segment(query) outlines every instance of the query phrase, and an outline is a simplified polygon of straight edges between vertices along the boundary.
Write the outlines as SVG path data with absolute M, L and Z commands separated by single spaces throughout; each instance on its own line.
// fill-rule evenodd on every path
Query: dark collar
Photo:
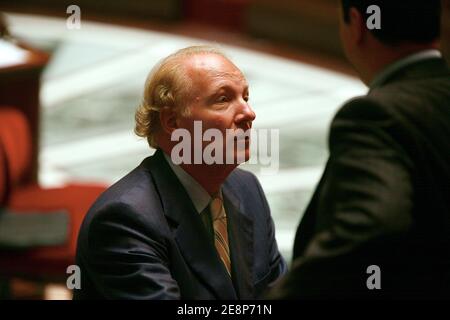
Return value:
M 449 68 L 446 64 L 445 59 L 436 57 L 418 61 L 418 62 L 409 65 L 393 73 L 387 77 L 384 81 L 373 88 L 370 89 L 371 91 L 385 85 L 400 81 L 431 78 L 445 76 L 449 76 L 450 72 Z

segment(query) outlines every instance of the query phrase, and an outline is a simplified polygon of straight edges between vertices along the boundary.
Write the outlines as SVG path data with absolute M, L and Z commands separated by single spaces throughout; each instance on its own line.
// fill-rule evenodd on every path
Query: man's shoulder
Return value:
M 253 185 L 257 183 L 258 183 L 257 177 L 251 172 L 249 171 L 238 168 L 235 168 L 230 174 L 225 181 L 225 184 L 245 187 L 243 186 Z
M 132 212 L 134 216 L 136 213 L 141 214 L 142 208 L 145 208 L 152 211 L 157 204 L 157 193 L 150 173 L 142 163 L 112 185 L 100 195 L 88 211 L 87 220 L 106 212 L 110 212 L 114 211 L 121 212 L 121 215 L 125 215 L 129 212 Z
M 429 112 L 430 117 L 435 111 L 435 109 L 450 103 L 450 70 L 442 59 L 432 59 L 417 63 L 401 72 L 399 75 L 385 84 L 372 89 L 366 97 L 367 100 L 374 101 L 381 107 L 383 107 L 393 115 L 407 115 L 407 118 L 422 117 Z
M 264 196 L 264 192 L 260 183 L 257 177 L 251 172 L 241 169 L 237 168 L 231 173 L 225 181 L 223 185 L 226 189 L 234 194 L 236 198 L 241 199 L 241 201 L 246 202 L 250 201 L 250 203 L 252 199 L 259 199 Z
M 115 201 L 128 202 L 128 198 L 132 198 L 142 194 L 142 195 L 147 194 L 152 187 L 153 183 L 150 172 L 141 164 L 135 168 L 123 177 L 109 187 L 99 198 L 99 200 L 106 201 Z
M 108 223 L 122 228 L 132 226 L 154 231 L 154 234 L 160 234 L 161 225 L 165 224 L 164 216 L 159 199 L 158 193 L 149 170 L 143 164 L 146 160 L 130 172 L 103 192 L 90 208 L 85 217 L 80 232 L 81 239 L 85 237 L 95 225 Z
M 406 105 L 404 104 L 420 105 L 427 102 L 433 103 L 434 100 L 448 101 L 450 98 L 450 72 L 447 77 L 441 77 L 419 78 L 402 81 L 391 82 L 383 86 L 372 89 L 366 97 L 384 104 L 392 104 L 396 106 Z
M 333 123 L 340 120 L 353 121 L 357 122 L 366 121 L 370 121 L 385 120 L 391 117 L 392 113 L 389 107 L 389 103 L 385 100 L 378 97 L 378 96 L 367 95 L 363 96 L 359 96 L 351 99 L 344 104 L 338 111 L 333 119 Z
M 367 95 L 356 97 L 348 101 L 340 108 L 333 120 L 346 120 L 358 122 L 365 121 L 371 122 L 376 121 L 384 121 L 389 120 L 394 121 L 401 125 L 404 121 L 415 121 L 419 122 L 424 118 L 431 119 L 435 118 L 437 114 L 448 114 L 448 109 L 447 107 L 450 102 L 450 77 L 447 79 L 435 77 L 437 78 L 418 79 L 407 81 L 397 81 L 372 89 Z

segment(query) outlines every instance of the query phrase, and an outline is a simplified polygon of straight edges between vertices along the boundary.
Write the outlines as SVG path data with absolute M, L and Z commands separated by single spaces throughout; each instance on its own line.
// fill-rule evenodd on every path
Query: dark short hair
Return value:
M 411 0 L 407 1 L 395 0 L 341 0 L 344 18 L 344 22 L 349 22 L 349 11 L 351 7 L 355 7 L 362 15 L 366 21 L 371 14 L 366 13 L 367 9 L 370 5 L 376 5 L 380 7 L 381 15 L 381 29 L 374 29 L 370 31 L 376 38 L 385 44 L 394 45 L 404 42 L 423 43 L 428 43 L 438 38 L 440 34 L 440 22 L 441 4 L 440 0 Z

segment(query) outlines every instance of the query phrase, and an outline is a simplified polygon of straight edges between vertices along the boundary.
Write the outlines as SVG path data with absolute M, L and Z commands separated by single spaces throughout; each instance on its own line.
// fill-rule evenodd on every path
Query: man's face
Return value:
M 226 58 L 216 54 L 200 54 L 190 57 L 186 62 L 187 72 L 192 82 L 193 91 L 186 106 L 190 111 L 188 116 L 180 116 L 177 121 L 179 127 L 187 129 L 193 136 L 194 130 L 194 121 L 202 121 L 202 126 L 203 132 L 212 128 L 218 129 L 222 133 L 224 144 L 223 146 L 224 162 L 227 142 L 230 147 L 230 141 L 227 141 L 226 134 L 227 129 L 241 129 L 245 131 L 251 128 L 252 122 L 255 118 L 255 114 L 248 103 L 249 95 L 249 91 L 247 82 L 240 70 Z M 248 160 L 250 156 L 250 137 L 245 138 L 245 149 L 238 152 L 244 152 L 239 156 Z M 233 151 L 233 159 L 236 160 L 238 151 L 235 147 Z M 211 142 L 207 141 L 202 144 L 202 150 Z

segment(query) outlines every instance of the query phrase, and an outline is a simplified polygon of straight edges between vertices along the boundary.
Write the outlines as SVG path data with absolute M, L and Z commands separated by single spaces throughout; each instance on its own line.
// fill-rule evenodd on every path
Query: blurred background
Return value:
M 9 228 L 1 227 L 2 219 L 0 214 L 0 298 L 19 299 L 70 299 L 72 293 L 66 287 L 67 267 L 74 263 L 77 231 L 83 217 L 93 200 L 107 187 L 138 165 L 143 158 L 153 153 L 145 141 L 133 135 L 134 112 L 141 99 L 145 79 L 152 66 L 162 58 L 178 49 L 189 45 L 209 43 L 218 44 L 244 73 L 250 84 L 250 102 L 257 115 L 254 128 L 279 129 L 279 171 L 267 176 L 258 165 L 244 164 L 244 168 L 253 172 L 258 176 L 266 193 L 275 223 L 279 248 L 290 263 L 294 234 L 305 208 L 320 177 L 327 158 L 327 132 L 330 121 L 341 104 L 349 98 L 366 93 L 367 89 L 358 79 L 344 57 L 338 40 L 338 0 L 136 0 L 94 1 L 32 0 L 10 1 L 0 0 L 1 23 L 0 32 L 0 145 L 0 197 L 2 210 L 31 217 L 46 213 L 54 213 L 49 221 L 40 221 L 41 229 L 19 228 L 8 220 Z M 450 51 L 450 1 L 444 0 L 442 47 L 447 57 Z M 73 12 L 67 9 L 76 4 L 80 10 L 80 28 L 73 28 Z M 16 242 L 1 245 L 2 233 L 16 235 Z M 39 237 L 22 236 L 38 231 Z

